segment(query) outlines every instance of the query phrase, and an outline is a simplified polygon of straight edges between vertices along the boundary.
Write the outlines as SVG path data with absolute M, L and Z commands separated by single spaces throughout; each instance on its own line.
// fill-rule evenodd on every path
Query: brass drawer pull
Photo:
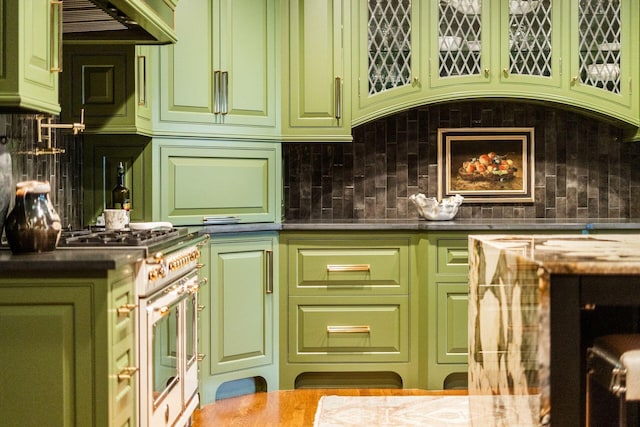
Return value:
M 118 316 L 126 316 L 130 314 L 131 312 L 137 308 L 137 305 L 133 304 L 125 304 L 117 308 L 117 312 Z
M 370 264 L 345 264 L 343 265 L 327 265 L 326 269 L 329 272 L 351 272 L 366 271 L 368 272 L 372 270 Z
M 124 367 L 121 372 L 117 375 L 118 381 L 121 381 L 130 380 L 134 374 L 138 371 L 138 368 L 134 367 Z
M 369 325 L 361 325 L 359 326 L 327 326 L 327 333 L 370 333 L 370 329 L 371 329 Z

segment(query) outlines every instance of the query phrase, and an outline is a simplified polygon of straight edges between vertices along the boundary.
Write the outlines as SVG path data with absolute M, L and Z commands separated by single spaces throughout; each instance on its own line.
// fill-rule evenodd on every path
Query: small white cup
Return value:
M 105 209 L 104 213 L 105 227 L 106 230 L 119 230 L 124 229 L 128 225 L 129 221 L 129 211 L 121 209 Z

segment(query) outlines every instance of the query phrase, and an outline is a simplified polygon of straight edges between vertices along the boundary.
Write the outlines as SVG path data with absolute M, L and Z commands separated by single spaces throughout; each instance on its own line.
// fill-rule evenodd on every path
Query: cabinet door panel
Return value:
M 169 146 L 162 146 L 160 150 L 160 193 L 158 197 L 160 204 L 160 215 L 162 219 L 177 224 L 202 224 L 206 217 L 218 215 L 239 217 L 242 221 L 253 222 L 275 222 L 277 209 L 276 204 L 276 159 L 279 154 L 276 147 L 248 149 L 210 148 L 189 148 Z
M 221 82 L 226 83 L 224 100 L 227 104 L 222 122 L 229 124 L 275 126 L 275 89 L 275 24 L 273 0 L 228 0 L 221 4 L 220 37 L 221 48 L 219 69 L 227 74 L 227 80 Z
M 438 363 L 467 363 L 468 349 L 467 335 L 468 323 L 468 283 L 455 284 L 451 283 L 437 283 L 438 310 L 437 321 L 438 346 L 437 359 Z
M 20 426 L 31 425 L 35 426 L 54 425 L 65 426 L 80 425 L 93 426 L 94 417 L 91 397 L 94 393 L 93 385 L 92 347 L 85 344 L 92 342 L 91 287 L 77 287 L 52 290 L 46 287 L 0 287 L 0 335 L 2 339 L 2 350 L 0 354 L 0 364 L 5 367 L 0 384 L 0 394 L 2 401 L 2 418 L 11 425 Z
M 214 121 L 214 98 L 212 72 L 212 67 L 216 67 L 213 57 L 217 54 L 218 46 L 214 44 L 214 39 L 212 29 L 212 20 L 213 10 L 218 3 L 207 0 L 189 0 L 178 5 L 176 15 L 176 30 L 179 36 L 179 41 L 174 45 L 163 46 L 160 50 L 160 62 L 161 66 L 160 83 L 163 93 L 161 97 L 160 121 L 194 122 L 198 123 Z M 188 7 L 188 3 L 197 3 L 197 7 Z M 196 27 L 200 31 L 193 31 Z
M 273 362 L 272 345 L 273 314 L 272 307 L 272 296 L 266 292 L 267 279 L 266 275 L 267 251 L 274 249 L 270 239 L 265 241 L 243 242 L 224 242 L 211 244 L 211 300 L 206 303 L 212 307 L 210 337 L 211 349 L 207 349 L 213 357 L 210 375 L 269 364 Z

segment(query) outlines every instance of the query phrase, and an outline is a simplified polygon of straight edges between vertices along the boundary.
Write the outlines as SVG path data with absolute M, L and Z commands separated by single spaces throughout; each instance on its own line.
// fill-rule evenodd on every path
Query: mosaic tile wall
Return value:
M 50 196 L 54 207 L 60 216 L 63 226 L 69 226 L 76 229 L 81 227 L 83 205 L 82 188 L 82 135 L 74 136 L 60 130 L 53 132 L 52 147 L 64 148 L 65 154 L 47 155 L 21 154 L 25 152 L 33 151 L 36 147 L 45 148 L 47 143 L 37 143 L 37 124 L 34 114 L 0 114 L 0 137 L 5 136 L 12 160 L 13 194 L 15 194 L 15 183 L 26 180 L 49 181 L 52 189 Z
M 437 128 L 460 127 L 535 127 L 535 204 L 463 204 L 457 218 L 615 218 L 640 218 L 640 167 L 640 143 L 621 142 L 622 132 L 617 127 L 587 116 L 547 106 L 516 102 L 470 101 L 421 107 L 362 125 L 353 130 L 354 141 L 350 143 L 287 143 L 283 145 L 284 171 L 285 219 L 415 219 L 419 215 L 407 197 L 417 192 L 437 196 Z

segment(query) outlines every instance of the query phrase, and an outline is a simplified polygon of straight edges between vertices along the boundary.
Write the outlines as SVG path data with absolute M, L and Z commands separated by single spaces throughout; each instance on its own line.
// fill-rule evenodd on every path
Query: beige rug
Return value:
M 317 411 L 315 416 L 314 427 L 356 426 L 361 427 L 391 426 L 452 427 L 469 426 L 469 402 L 467 396 L 347 396 L 332 396 L 323 396 L 319 402 Z

